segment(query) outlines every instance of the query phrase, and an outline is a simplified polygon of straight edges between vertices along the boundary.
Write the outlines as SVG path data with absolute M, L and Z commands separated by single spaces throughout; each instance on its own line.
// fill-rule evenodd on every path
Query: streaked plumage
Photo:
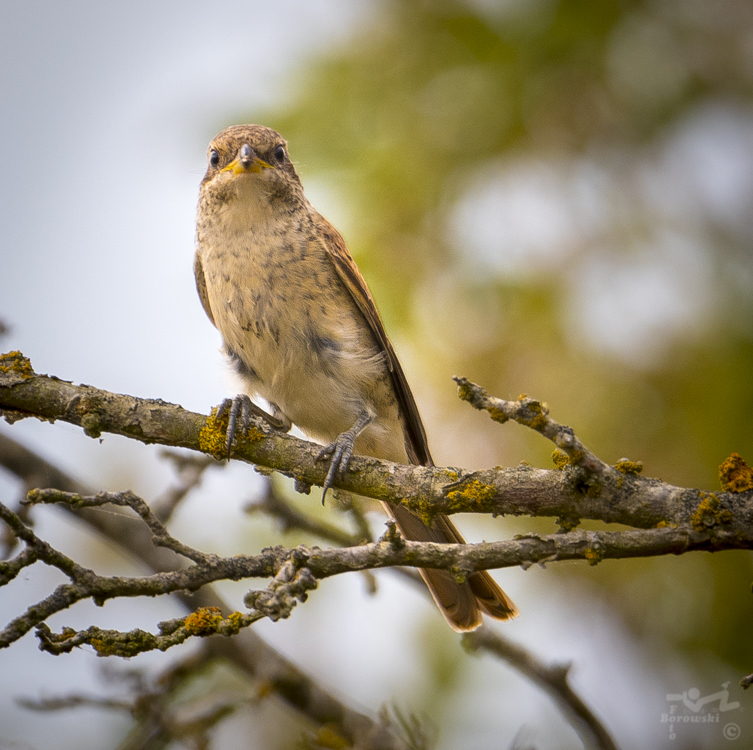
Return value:
M 223 130 L 209 146 L 210 165 L 201 185 L 197 224 L 196 281 L 204 310 L 223 336 L 226 352 L 243 380 L 250 396 L 260 395 L 270 403 L 276 415 L 295 424 L 309 436 L 322 443 L 343 445 L 343 437 L 355 425 L 366 424 L 354 439 L 353 452 L 402 463 L 432 466 L 425 431 L 414 399 L 366 283 L 339 233 L 309 203 L 287 152 L 287 144 L 276 131 L 257 125 L 240 125 Z M 503 620 L 518 615 L 515 606 L 486 572 L 476 573 L 460 585 L 448 571 L 428 569 L 420 571 L 448 624 L 461 632 L 479 626 L 482 612 Z M 384 505 L 408 540 L 464 543 L 462 538 L 447 516 L 437 516 L 430 528 L 403 506 Z

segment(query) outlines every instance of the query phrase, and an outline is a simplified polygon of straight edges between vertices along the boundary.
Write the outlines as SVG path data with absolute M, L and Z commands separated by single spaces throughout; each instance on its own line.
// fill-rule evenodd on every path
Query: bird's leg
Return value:
M 251 416 L 259 417 L 268 423 L 273 429 L 287 433 L 293 425 L 276 404 L 271 404 L 273 413 L 271 415 L 251 401 L 247 395 L 239 394 L 232 399 L 225 399 L 218 408 L 216 416 L 218 420 L 228 414 L 228 426 L 226 434 L 226 455 L 229 460 L 232 447 L 236 441 L 238 434 L 246 432 L 250 425 Z
M 268 414 L 264 417 L 274 429 L 285 433 L 289 432 L 292 427 L 292 423 L 285 413 L 280 409 L 278 405 L 274 403 L 270 403 L 272 410 L 271 419 Z
M 316 460 L 318 461 L 331 456 L 331 461 L 328 473 L 323 486 L 322 505 L 324 502 L 327 492 L 331 487 L 337 474 L 346 471 L 352 457 L 355 440 L 374 419 L 374 415 L 364 408 L 359 415 L 356 421 L 350 429 L 342 433 L 331 443 L 323 448 L 319 453 Z

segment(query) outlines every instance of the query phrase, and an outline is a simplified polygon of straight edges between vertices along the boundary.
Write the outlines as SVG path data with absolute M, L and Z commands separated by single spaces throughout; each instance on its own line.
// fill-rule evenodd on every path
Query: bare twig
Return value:
M 588 450 L 578 438 L 570 427 L 560 424 L 550 417 L 548 405 L 522 394 L 515 402 L 491 396 L 484 389 L 465 378 L 456 376 L 452 379 L 458 384 L 459 395 L 461 399 L 467 401 L 476 409 L 488 411 L 493 420 L 503 423 L 511 419 L 538 432 L 551 441 L 568 456 L 572 464 L 597 474 L 613 473 L 615 470 Z
M 189 493 L 201 483 L 205 471 L 210 467 L 225 466 L 211 457 L 180 452 L 165 449 L 160 452 L 160 456 L 171 462 L 177 471 L 179 482 L 176 486 L 170 488 L 159 498 L 152 502 L 152 512 L 163 524 L 167 523 L 178 506 Z
M 269 478 L 265 478 L 266 489 L 261 497 L 245 506 L 245 512 L 250 513 L 263 513 L 277 520 L 284 534 L 294 530 L 299 530 L 342 546 L 351 546 L 356 544 L 361 540 L 333 525 L 321 520 L 313 518 L 299 511 L 277 491 Z
M 603 725 L 570 686 L 568 680 L 570 665 L 547 665 L 536 658 L 529 652 L 485 625 L 471 633 L 463 635 L 463 643 L 470 651 L 483 650 L 500 658 L 512 665 L 551 696 L 557 703 L 564 714 L 581 737 L 586 747 L 592 747 L 598 750 L 617 750 L 617 746 Z
M 132 712 L 134 708 L 134 703 L 126 700 L 79 694 L 73 694 L 65 696 L 39 699 L 19 698 L 16 702 L 23 708 L 42 712 L 64 710 L 80 707 L 90 707 L 111 710 L 116 710 Z
M 29 505 L 65 503 L 74 508 L 94 508 L 109 504 L 121 507 L 128 507 L 135 511 L 151 531 L 153 544 L 168 549 L 197 563 L 211 563 L 216 557 L 192 548 L 171 536 L 164 525 L 156 516 L 144 500 L 130 491 L 117 493 L 107 492 L 102 492 L 89 496 L 53 489 L 35 489 L 30 490 L 24 503 Z
M 228 660 L 247 675 L 265 685 L 265 691 L 275 694 L 287 705 L 319 727 L 327 727 L 327 731 L 360 748 L 405 750 L 405 743 L 386 726 L 367 715 L 354 710 L 339 700 L 269 645 L 251 629 L 245 629 L 233 638 L 205 639 L 202 644 L 207 655 Z M 113 513 L 104 514 L 94 509 L 73 510 L 70 506 L 62 506 L 62 510 L 71 513 L 94 529 L 112 544 L 131 554 L 133 559 L 157 572 L 168 572 L 177 568 L 180 561 L 173 553 L 154 547 L 148 529 L 140 524 L 134 525 L 130 517 Z M 44 484 L 85 495 L 92 494 L 92 490 L 33 452 L 0 433 L 0 464 L 24 481 L 27 487 Z M 231 609 L 209 586 L 195 592 L 179 591 L 175 594 L 189 611 L 217 606 L 223 612 Z

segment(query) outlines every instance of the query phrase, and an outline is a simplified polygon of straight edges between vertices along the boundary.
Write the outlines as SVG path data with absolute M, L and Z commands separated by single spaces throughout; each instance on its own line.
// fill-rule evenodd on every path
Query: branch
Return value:
M 674 528 L 617 532 L 575 531 L 565 534 L 519 536 L 511 541 L 465 545 L 407 542 L 392 530 L 376 542 L 353 547 L 329 549 L 299 546 L 295 551 L 278 546 L 264 549 L 257 555 L 238 555 L 228 558 L 195 553 L 192 567 L 142 577 L 100 576 L 78 565 L 42 541 L 9 509 L 0 503 L 0 516 L 34 553 L 24 560 L 36 559 L 58 568 L 70 578 L 71 583 L 59 586 L 53 593 L 10 622 L 0 634 L 0 648 L 7 646 L 36 626 L 44 648 L 55 651 L 68 650 L 81 643 L 90 643 L 104 655 L 129 655 L 157 648 L 164 650 L 185 641 L 188 636 L 211 634 L 202 621 L 196 629 L 186 619 L 162 624 L 160 635 L 145 634 L 141 631 L 123 635 L 98 631 L 76 634 L 69 630 L 54 638 L 40 626 L 47 618 L 83 599 L 90 598 L 100 605 L 110 598 L 152 596 L 185 590 L 193 591 L 218 580 L 277 577 L 285 583 L 291 582 L 290 570 L 305 572 L 305 581 L 313 587 L 314 581 L 348 572 L 407 565 L 426 568 L 444 568 L 463 578 L 479 570 L 585 558 L 593 565 L 604 559 L 687 552 L 693 549 L 710 550 L 752 545 L 721 533 L 715 535 Z M 287 617 L 291 608 L 277 609 L 257 604 L 267 599 L 251 600 L 252 613 L 213 620 L 211 633 L 233 634 L 263 616 Z M 99 498 L 79 499 L 78 495 L 55 492 L 30 494 L 84 505 L 99 504 Z M 9 563 L 0 564 L 0 576 L 19 569 L 18 557 Z M 273 599 L 275 581 L 268 590 Z
M 467 512 L 558 517 L 565 530 L 574 527 L 580 519 L 593 519 L 645 529 L 672 524 L 726 537 L 716 549 L 725 548 L 732 537 L 739 536 L 741 547 L 748 547 L 753 526 L 753 493 L 710 492 L 676 487 L 663 482 L 638 476 L 639 464 L 623 460 L 613 469 L 592 455 L 568 429 L 549 419 L 544 406 L 527 398 L 520 402 L 484 401 L 482 388 L 461 380 L 461 391 L 501 419 L 507 412 L 552 439 L 572 456 L 557 471 L 524 467 L 473 472 L 452 468 L 406 466 L 354 455 L 349 470 L 335 481 L 336 487 L 361 495 L 395 503 L 401 502 L 428 521 L 434 514 Z M 120 395 L 35 374 L 28 360 L 16 352 L 0 357 L 0 408 L 9 422 L 29 416 L 52 421 L 59 419 L 82 427 L 89 436 L 98 437 L 105 431 L 150 443 L 169 444 L 223 457 L 227 421 L 190 412 L 167 402 Z M 294 478 L 299 485 L 323 484 L 327 466 L 317 459 L 320 447 L 286 434 L 274 432 L 265 422 L 252 419 L 252 426 L 239 440 L 233 457 Z
M 568 681 L 570 665 L 546 665 L 518 645 L 508 640 L 484 625 L 475 631 L 463 635 L 463 645 L 471 651 L 484 650 L 506 661 L 525 675 L 551 696 L 559 706 L 587 747 L 594 747 L 600 750 L 617 750 L 617 747 L 606 729 L 582 700 L 571 688 Z
M 581 558 L 595 565 L 601 559 L 753 547 L 753 496 L 730 493 L 709 494 L 639 477 L 640 465 L 624 460 L 612 468 L 590 453 L 569 428 L 552 421 L 544 404 L 524 397 L 513 403 L 494 399 L 469 381 L 459 380 L 462 396 L 500 421 L 514 419 L 540 432 L 565 453 L 556 455 L 557 472 L 526 468 L 480 472 L 399 465 L 362 457 L 354 458 L 349 472 L 335 483 L 343 489 L 383 500 L 402 502 L 428 520 L 438 512 L 480 512 L 559 516 L 562 527 L 571 529 L 581 517 L 632 525 L 636 530 L 621 532 L 575 532 L 545 536 L 527 534 L 510 541 L 467 545 L 441 545 L 406 542 L 393 533 L 371 544 L 335 550 L 300 547 L 294 551 L 279 547 L 263 550 L 260 555 L 217 558 L 192 550 L 176 550 L 194 560 L 192 567 L 140 578 L 110 579 L 89 575 L 82 589 L 83 576 L 76 570 L 75 593 L 102 601 L 109 597 L 153 595 L 155 587 L 163 592 L 193 590 L 215 580 L 275 576 L 287 565 L 305 572 L 306 584 L 344 572 L 402 565 L 448 569 L 461 579 L 477 570 Z M 0 406 L 9 422 L 29 416 L 50 420 L 61 419 L 81 426 L 94 438 L 107 431 L 152 443 L 171 444 L 222 457 L 227 424 L 214 413 L 208 417 L 188 412 L 178 406 L 120 395 L 35 374 L 26 359 L 16 353 L 0 358 Z M 276 432 L 260 421 L 254 421 L 237 446 L 235 457 L 295 478 L 298 486 L 323 483 L 326 467 L 317 462 L 319 447 Z M 135 641 L 149 641 L 157 648 L 170 647 L 172 637 L 207 634 L 190 632 L 185 619 L 167 623 L 159 637 L 113 633 L 114 643 L 130 648 Z M 250 601 L 253 606 L 268 596 L 274 605 L 270 610 L 256 609 L 262 616 L 290 611 L 291 598 L 275 601 L 276 592 L 269 588 Z M 41 629 L 40 637 L 58 645 L 77 637 L 93 643 L 99 634 L 66 632 L 57 637 Z M 23 627 L 55 602 L 47 599 L 8 626 Z M 24 567 L 30 554 L 24 549 L 8 566 L 9 575 Z M 235 621 L 216 615 L 214 625 L 229 632 Z M 36 552 L 41 544 L 30 537 L 27 543 Z M 158 530 L 154 539 L 170 540 Z M 141 518 L 152 527 L 156 518 Z M 46 561 L 55 565 L 53 550 Z
M 537 400 L 529 398 L 524 394 L 515 401 L 509 401 L 490 396 L 484 389 L 465 378 L 456 376 L 452 379 L 458 384 L 459 398 L 469 402 L 475 409 L 488 411 L 492 419 L 502 424 L 511 419 L 538 432 L 551 441 L 564 452 L 573 466 L 577 466 L 597 475 L 614 475 L 615 470 L 588 450 L 569 427 L 558 423 L 549 416 L 549 409 L 547 405 Z
M 338 735 L 351 744 L 364 749 L 405 750 L 405 743 L 384 724 L 347 706 L 270 646 L 251 629 L 245 629 L 233 638 L 212 638 L 201 641 L 207 656 L 226 659 L 277 696 L 288 706 L 319 727 L 326 728 L 330 735 Z M 71 513 L 97 531 L 112 544 L 132 555 L 133 559 L 157 572 L 174 570 L 180 561 L 173 553 L 154 547 L 150 540 L 151 536 L 145 525 L 133 524 L 131 517 L 114 513 L 105 514 L 86 508 L 74 511 L 64 504 L 61 508 Z M 91 490 L 33 452 L 0 433 L 0 463 L 25 482 L 28 487 L 45 483 L 80 494 L 91 494 Z M 196 592 L 178 591 L 176 595 L 188 610 L 216 607 L 223 611 L 231 610 L 210 586 Z
M 275 489 L 267 477 L 265 492 L 259 499 L 246 505 L 244 510 L 248 513 L 263 513 L 278 521 L 283 533 L 287 533 L 293 530 L 303 531 L 335 544 L 345 546 L 351 546 L 356 544 L 360 541 L 356 536 L 345 531 L 334 525 L 312 517 L 299 511 Z
M 192 548 L 172 537 L 144 500 L 130 491 L 118 493 L 100 492 L 93 496 L 84 496 L 78 493 L 67 492 L 56 489 L 40 489 L 36 488 L 28 492 L 24 505 L 67 503 L 72 509 L 100 507 L 107 504 L 132 508 L 147 526 L 152 534 L 151 540 L 154 545 L 166 548 L 195 562 L 211 564 L 215 557 Z

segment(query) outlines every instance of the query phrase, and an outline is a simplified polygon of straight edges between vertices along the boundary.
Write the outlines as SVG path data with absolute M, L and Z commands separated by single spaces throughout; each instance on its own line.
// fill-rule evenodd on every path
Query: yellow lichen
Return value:
M 212 455 L 216 458 L 223 459 L 227 457 L 226 452 L 228 421 L 228 417 L 217 418 L 217 411 L 215 407 L 211 412 L 199 434 L 199 446 L 201 450 Z M 264 432 L 253 426 L 244 432 L 236 434 L 238 444 L 257 442 L 265 437 Z
M 102 637 L 93 637 L 90 642 L 97 652 L 97 656 L 117 656 L 128 658 L 135 656 L 143 652 L 159 647 L 157 638 L 151 633 L 137 629 L 128 633 L 119 634 L 114 632 L 100 631 Z
M 707 531 L 715 525 L 730 523 L 733 519 L 733 514 L 731 510 L 722 507 L 718 498 L 713 494 L 706 495 L 702 493 L 702 500 L 696 510 L 692 515 L 690 520 L 692 525 L 695 530 L 700 532 Z
M 720 482 L 724 491 L 736 493 L 741 493 L 753 490 L 753 470 L 738 453 L 732 453 L 722 464 L 719 469 Z
M 603 560 L 603 553 L 600 549 L 594 548 L 587 548 L 584 555 L 589 565 L 595 566 Z
M 663 520 L 661 521 L 660 521 L 656 524 L 655 528 L 659 529 L 664 528 L 677 528 L 677 524 Z
M 491 418 L 499 423 L 505 423 L 509 418 L 503 411 L 497 408 L 492 407 L 488 411 Z
M 207 418 L 205 425 L 201 430 L 199 436 L 199 446 L 202 451 L 219 458 L 224 458 L 226 450 L 227 430 L 227 420 L 217 420 L 217 409 L 212 409 L 211 413 Z
M 115 655 L 117 651 L 112 644 L 103 639 L 92 638 L 90 642 L 92 647 L 94 648 L 99 656 L 108 656 Z
M 464 483 L 460 489 L 451 491 L 447 495 L 448 500 L 452 503 L 462 503 L 467 509 L 469 501 L 481 508 L 496 496 L 496 491 L 494 487 L 483 483 L 475 479 L 469 482 Z
M 634 462 L 624 458 L 618 461 L 615 465 L 615 468 L 620 472 L 627 475 L 638 475 L 642 473 L 643 469 L 643 465 L 641 461 Z
M 464 378 L 458 383 L 458 395 L 461 400 L 470 401 L 472 400 L 472 390 L 469 382 Z
M 237 611 L 235 611 L 228 616 L 227 620 L 230 629 L 233 634 L 237 634 L 241 630 L 243 626 L 243 614 Z
M 19 376 L 23 379 L 28 379 L 34 376 L 34 372 L 30 360 L 23 355 L 20 351 L 15 350 L 0 355 L 0 373 L 12 373 Z
M 542 413 L 538 413 L 536 417 L 530 421 L 528 425 L 530 428 L 539 431 L 546 426 L 547 422 L 546 416 Z
M 553 452 L 551 457 L 553 462 L 558 470 L 563 470 L 570 464 L 570 460 L 566 453 L 556 448 Z
M 184 626 L 189 634 L 197 636 L 204 636 L 216 633 L 219 625 L 223 621 L 221 610 L 217 607 L 204 607 L 198 609 L 186 617 L 184 621 Z
M 568 454 L 570 463 L 576 466 L 580 465 L 584 458 L 584 452 L 581 450 L 573 450 Z

